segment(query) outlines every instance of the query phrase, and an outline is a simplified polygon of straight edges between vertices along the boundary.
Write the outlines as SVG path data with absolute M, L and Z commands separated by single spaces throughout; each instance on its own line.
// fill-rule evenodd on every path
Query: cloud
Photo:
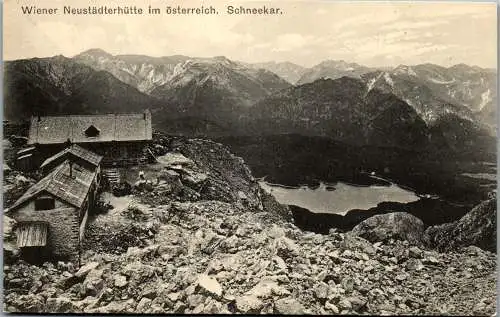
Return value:
M 309 44 L 313 41 L 313 37 L 309 36 L 304 36 L 300 34 L 293 33 L 284 34 L 279 36 L 276 41 L 272 50 L 275 52 L 281 52 L 294 50 L 299 49 Z
M 316 14 L 320 15 L 324 15 L 328 13 L 328 11 L 322 8 L 318 9 L 318 11 L 317 9 Z
M 431 28 L 441 24 L 445 24 L 449 23 L 449 22 L 443 19 L 444 20 L 440 20 L 418 21 L 398 21 L 394 23 L 384 25 L 379 29 L 384 30 L 407 30 L 427 28 Z

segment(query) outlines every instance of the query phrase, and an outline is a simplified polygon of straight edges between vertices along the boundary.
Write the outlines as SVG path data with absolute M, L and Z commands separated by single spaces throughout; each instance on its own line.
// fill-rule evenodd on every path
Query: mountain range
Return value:
M 78 62 L 90 66 L 96 70 L 109 72 L 117 78 L 156 99 L 162 101 L 163 106 L 162 110 L 157 112 L 155 117 L 158 125 L 164 127 L 164 131 L 188 134 L 209 134 L 228 133 L 233 130 L 242 110 L 252 105 L 260 99 L 292 85 L 272 72 L 259 68 L 255 68 L 243 63 L 232 61 L 222 56 L 210 58 L 192 58 L 184 56 L 176 56 L 156 58 L 138 55 L 121 55 L 113 56 L 101 50 L 94 49 L 81 53 L 72 59 Z
M 491 71 L 462 64 L 447 68 L 431 64 L 423 64 L 414 66 L 401 65 L 390 71 L 380 71 L 364 74 L 363 77 L 370 87 L 376 87 L 393 93 L 407 102 L 419 113 L 426 122 L 431 123 L 447 113 L 454 113 L 463 119 L 472 120 L 480 120 L 488 124 L 494 124 L 496 118 L 494 114 L 496 106 L 497 97 L 495 88 L 496 82 L 496 73 Z M 487 114 L 493 114 L 490 118 Z
M 170 133 L 192 135 L 300 133 L 330 137 L 351 142 L 366 143 L 383 143 L 398 146 L 427 143 L 431 139 L 455 145 L 469 144 L 475 135 L 494 134 L 496 114 L 496 71 L 462 64 L 447 68 L 431 64 L 409 66 L 401 65 L 392 69 L 377 69 L 343 61 L 325 61 L 309 69 L 289 62 L 273 62 L 254 64 L 233 61 L 225 57 L 202 58 L 183 56 L 152 57 L 141 55 L 112 55 L 100 49 L 92 49 L 70 58 L 60 56 L 19 60 L 5 62 L 4 111 L 6 119 L 24 119 L 33 114 L 120 112 L 141 111 L 146 108 L 152 109 L 155 127 Z
M 319 79 L 336 79 L 346 76 L 363 79 L 371 87 L 375 87 L 394 94 L 412 106 L 427 123 L 432 123 L 442 116 L 451 113 L 455 113 L 461 118 L 474 121 L 478 120 L 482 123 L 488 125 L 493 133 L 496 123 L 496 104 L 497 100 L 496 81 L 496 70 L 462 64 L 458 64 L 447 68 L 430 63 L 411 66 L 405 65 L 400 65 L 392 69 L 382 68 L 373 68 L 341 60 L 339 61 L 327 60 L 309 68 L 301 69 L 302 75 L 295 81 L 289 81 L 296 85 L 300 85 L 313 82 Z M 292 69 L 286 73 L 287 67 L 280 67 L 277 71 L 275 66 L 283 63 L 264 63 L 256 65 L 275 72 L 284 78 L 295 75 L 296 71 Z

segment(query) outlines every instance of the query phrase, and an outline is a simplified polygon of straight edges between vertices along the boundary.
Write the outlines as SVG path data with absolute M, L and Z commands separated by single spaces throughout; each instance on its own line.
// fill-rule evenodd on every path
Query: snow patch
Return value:
M 390 73 L 385 72 L 384 74 L 384 78 L 387 83 L 393 88 L 394 87 L 394 83 L 392 79 L 389 74 Z
M 404 65 L 402 65 L 398 67 L 392 72 L 395 74 L 402 74 L 412 76 L 417 76 L 416 72 L 414 71 L 412 67 Z
M 405 102 L 409 105 L 413 107 L 414 107 L 414 106 L 413 102 L 409 99 L 404 99 Z
M 412 69 L 414 68 L 408 67 L 408 74 L 412 76 L 417 76 L 416 72 Z
M 373 88 L 374 87 L 376 82 L 381 78 L 382 74 L 381 72 L 378 76 L 370 80 L 367 85 L 368 87 L 368 91 L 366 92 L 370 92 Z
M 482 110 L 488 103 L 492 101 L 491 94 L 491 92 L 489 88 L 488 90 L 481 94 L 481 102 L 479 106 L 479 110 Z
M 444 81 L 434 78 L 428 77 L 428 80 L 434 83 L 439 84 L 450 84 L 455 82 L 456 81 L 455 78 L 452 79 L 448 81 Z
M 134 70 L 130 70 L 129 68 L 122 68 L 123 71 L 133 76 L 135 75 L 135 74 Z

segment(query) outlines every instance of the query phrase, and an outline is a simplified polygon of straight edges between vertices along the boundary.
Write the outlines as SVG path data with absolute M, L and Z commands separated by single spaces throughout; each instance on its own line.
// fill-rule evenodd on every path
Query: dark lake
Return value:
M 328 228 L 334 227 L 349 230 L 361 221 L 374 215 L 398 211 L 409 213 L 421 219 L 426 226 L 440 224 L 457 220 L 479 203 L 488 198 L 489 192 L 496 190 L 496 152 L 490 148 L 484 149 L 467 148 L 461 151 L 438 148 L 410 149 L 383 147 L 365 145 L 361 146 L 343 143 L 323 137 L 296 135 L 275 135 L 273 136 L 225 137 L 217 140 L 227 145 L 233 153 L 244 158 L 256 177 L 261 177 L 261 187 L 273 195 L 281 203 L 291 206 L 295 223 L 307 230 L 329 233 Z

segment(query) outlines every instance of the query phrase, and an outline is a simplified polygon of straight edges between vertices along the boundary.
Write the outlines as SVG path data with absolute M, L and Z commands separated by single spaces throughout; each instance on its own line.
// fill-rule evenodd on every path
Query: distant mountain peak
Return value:
M 456 64 L 448 68 L 450 70 L 454 71 L 469 72 L 473 72 L 482 71 L 483 69 L 477 66 L 474 66 L 468 65 L 464 63 L 458 63 L 460 64 Z
M 472 67 L 464 63 L 459 63 L 452 66 L 453 67 Z
M 222 55 L 218 56 L 214 56 L 213 59 L 219 61 L 231 61 L 225 56 Z
M 346 76 L 359 78 L 364 74 L 374 70 L 370 68 L 356 63 L 349 63 L 344 60 L 325 60 L 304 72 L 304 73 L 298 81 L 297 84 L 302 84 L 315 81 L 316 79 L 323 78 L 330 78 L 334 79 L 339 78 Z
M 94 56 L 109 57 L 113 57 L 113 55 L 107 52 L 102 49 L 98 48 L 94 48 L 87 50 L 75 56 L 83 56 L 87 55 Z
M 413 68 L 413 67 L 407 65 L 401 64 L 394 68 L 392 72 L 396 74 L 403 74 L 413 76 L 417 76 L 417 74 Z
M 394 70 L 401 69 L 406 69 L 410 66 L 404 64 L 400 64 L 394 68 Z
M 307 70 L 307 68 L 297 64 L 291 62 L 285 61 L 281 62 L 271 61 L 266 62 L 251 64 L 250 66 L 254 68 L 259 68 L 267 70 L 272 72 L 276 74 L 290 83 L 295 84 L 300 78 Z
M 56 55 L 50 58 L 51 60 L 60 62 L 63 61 L 70 61 L 70 58 L 67 57 L 61 54 L 57 55 Z
M 348 65 L 348 63 L 343 60 L 335 60 L 329 59 L 321 62 L 317 65 L 316 66 L 322 65 L 324 66 L 328 65 L 329 66 L 346 65 Z
M 282 61 L 280 62 L 276 61 L 272 60 L 274 61 L 269 61 L 257 63 L 254 64 L 259 65 L 282 65 L 293 66 L 300 67 L 304 68 L 304 66 L 288 61 Z

